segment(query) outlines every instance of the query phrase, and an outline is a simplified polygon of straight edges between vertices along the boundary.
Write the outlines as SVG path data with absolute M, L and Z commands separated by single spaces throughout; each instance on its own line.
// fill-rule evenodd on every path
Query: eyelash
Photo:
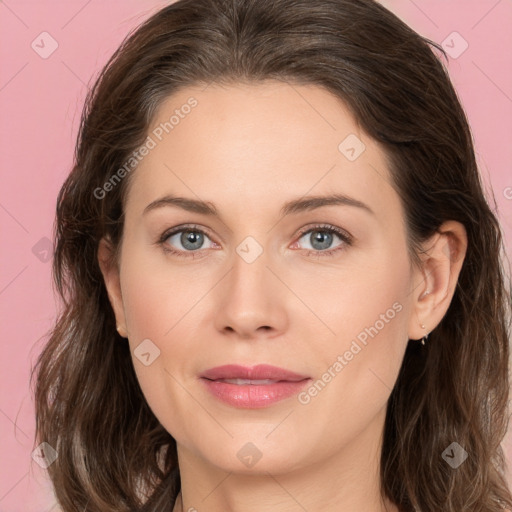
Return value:
M 316 231 L 325 232 L 337 235 L 343 243 L 335 248 L 322 251 L 318 250 L 306 250 L 306 256 L 328 257 L 341 250 L 346 246 L 351 246 L 353 242 L 353 237 L 346 232 L 334 226 L 327 224 L 319 224 L 300 230 L 298 234 L 298 240 L 308 233 Z M 188 258 L 193 257 L 200 251 L 182 251 L 171 248 L 165 244 L 169 237 L 175 234 L 187 231 L 194 232 L 198 232 L 209 237 L 208 232 L 196 225 L 186 225 L 173 228 L 163 233 L 157 242 L 162 248 L 164 252 L 172 254 L 179 257 Z

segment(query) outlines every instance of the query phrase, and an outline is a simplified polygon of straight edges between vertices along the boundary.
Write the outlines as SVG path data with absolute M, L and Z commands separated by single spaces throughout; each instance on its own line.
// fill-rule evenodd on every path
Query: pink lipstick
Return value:
M 225 365 L 209 369 L 201 375 L 201 379 L 212 394 L 221 401 L 235 407 L 252 409 L 266 407 L 297 394 L 312 378 L 270 365 L 261 364 L 253 367 L 247 367 L 236 365 Z

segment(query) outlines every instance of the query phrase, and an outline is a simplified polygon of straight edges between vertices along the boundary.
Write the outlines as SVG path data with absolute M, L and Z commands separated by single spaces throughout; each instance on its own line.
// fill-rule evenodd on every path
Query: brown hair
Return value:
M 145 504 L 144 510 L 165 511 L 173 504 L 180 487 L 175 441 L 151 412 L 136 379 L 128 345 L 117 335 L 114 316 L 97 260 L 98 242 L 106 235 L 117 249 L 123 233 L 123 211 L 128 177 L 99 199 L 95 193 L 145 140 L 157 108 L 166 97 L 189 85 L 262 81 L 268 79 L 321 86 L 344 101 L 367 134 L 383 145 L 395 187 L 404 205 L 411 261 L 418 265 L 420 245 L 448 219 L 463 223 L 468 235 L 467 251 L 451 306 L 425 346 L 412 341 L 407 348 L 401 370 L 388 403 L 381 462 L 382 491 L 403 511 L 433 512 L 494 511 L 512 507 L 512 499 L 504 477 L 504 459 L 500 444 L 508 425 L 508 335 L 510 327 L 508 291 L 500 254 L 502 247 L 500 227 L 482 192 L 469 125 L 440 56 L 445 55 L 440 45 L 422 37 L 374 0 L 181 0 L 160 10 L 128 36 L 106 65 L 88 95 L 81 120 L 74 165 L 59 194 L 57 203 L 53 276 L 63 305 L 48 341 L 33 371 L 37 372 L 36 397 L 37 440 L 49 443 L 59 454 L 48 470 L 63 511 L 134 511 Z M 470 456 L 454 470 L 440 456 L 453 441 L 459 443 Z

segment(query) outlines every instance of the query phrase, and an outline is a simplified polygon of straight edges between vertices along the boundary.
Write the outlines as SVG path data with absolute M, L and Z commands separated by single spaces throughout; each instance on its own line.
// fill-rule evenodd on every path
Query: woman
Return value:
M 512 507 L 500 444 L 508 427 L 508 292 L 500 262 L 501 232 L 483 194 L 467 120 L 443 66 L 433 50 L 443 53 L 438 45 L 421 37 L 373 0 L 180 0 L 156 13 L 127 38 L 108 63 L 88 97 L 78 139 L 75 165 L 58 196 L 54 276 L 65 305 L 36 368 L 37 440 L 54 447 L 59 457 L 48 467 L 62 511 L 292 511 L 496 511 Z

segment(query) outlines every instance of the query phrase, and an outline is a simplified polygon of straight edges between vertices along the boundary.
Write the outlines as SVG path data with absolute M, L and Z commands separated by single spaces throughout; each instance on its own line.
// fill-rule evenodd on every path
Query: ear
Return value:
M 410 320 L 408 335 L 410 339 L 420 339 L 431 332 L 441 321 L 448 309 L 455 291 L 460 271 L 466 254 L 467 242 L 467 236 L 465 228 L 461 223 L 454 221 L 447 221 L 441 225 L 435 234 L 423 244 L 423 250 L 420 256 L 422 260 L 422 268 L 414 271 L 413 310 Z M 421 325 L 425 326 L 424 330 Z
M 126 323 L 121 290 L 119 269 L 118 262 L 115 260 L 113 247 L 111 241 L 104 237 L 100 240 L 97 255 L 100 268 L 102 273 L 109 298 L 111 304 L 115 315 L 117 328 L 119 333 L 122 337 L 127 337 Z

